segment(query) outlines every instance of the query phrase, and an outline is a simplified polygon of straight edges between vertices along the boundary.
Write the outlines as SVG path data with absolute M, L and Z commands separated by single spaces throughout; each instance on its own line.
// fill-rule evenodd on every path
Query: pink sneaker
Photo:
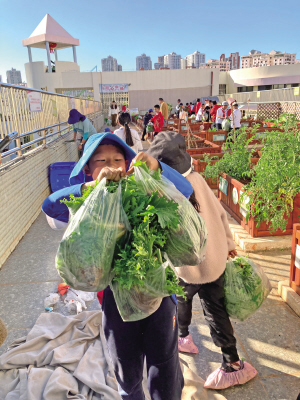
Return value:
M 196 345 L 194 344 L 192 336 L 189 334 L 188 336 L 184 337 L 179 337 L 178 340 L 178 349 L 180 352 L 193 353 L 199 353 L 199 351 Z
M 211 389 L 215 389 L 219 390 L 228 388 L 229 387 L 237 385 L 241 385 L 249 381 L 255 377 L 258 373 L 255 368 L 248 363 L 240 360 L 240 369 L 232 372 L 229 372 L 231 368 L 230 366 L 226 369 L 222 367 L 219 368 L 215 371 L 209 375 L 204 385 L 205 388 Z

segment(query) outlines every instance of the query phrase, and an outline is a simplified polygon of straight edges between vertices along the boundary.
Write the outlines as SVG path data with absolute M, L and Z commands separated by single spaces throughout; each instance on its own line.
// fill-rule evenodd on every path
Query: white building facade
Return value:
M 7 79 L 7 83 L 14 84 L 18 85 L 18 84 L 22 83 L 21 72 L 16 70 L 17 69 L 12 68 L 12 69 L 6 72 Z
M 185 57 L 186 62 L 186 66 L 190 67 L 194 67 L 198 68 L 205 63 L 205 54 L 198 51 L 195 51 L 195 52 Z
M 112 56 L 108 56 L 108 57 L 101 60 L 102 67 L 102 71 L 104 72 L 111 71 L 118 71 L 118 64 L 117 59 L 113 58 Z
M 283 52 L 273 50 L 269 53 L 262 53 L 253 49 L 249 54 L 241 57 L 241 68 L 249 68 L 266 66 L 281 65 L 290 65 L 296 63 L 296 53 L 281 53 Z
M 178 55 L 174 52 L 164 56 L 164 67 L 171 69 L 181 69 L 181 55 Z
M 136 59 L 136 69 L 137 71 L 142 69 L 147 70 L 152 70 L 152 62 L 150 56 L 145 56 L 147 55 L 143 53 L 141 56 L 137 56 Z

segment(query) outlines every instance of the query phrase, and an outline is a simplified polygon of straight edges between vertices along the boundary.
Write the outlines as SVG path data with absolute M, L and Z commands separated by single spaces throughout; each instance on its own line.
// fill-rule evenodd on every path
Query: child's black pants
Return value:
M 186 301 L 182 296 L 177 296 L 178 304 L 178 312 L 179 334 L 180 337 L 185 337 L 189 335 L 189 325 L 191 324 L 192 316 L 192 305 L 193 297 L 198 293 L 206 321 L 209 325 L 211 336 L 215 345 L 221 348 L 223 355 L 223 362 L 228 363 L 237 362 L 239 358 L 236 347 L 236 341 L 231 323 L 225 307 L 224 298 L 224 274 L 214 282 L 203 284 L 188 284 L 181 280 L 180 279 L 180 284 L 184 289 L 186 293 Z
M 164 298 L 158 310 L 150 316 L 142 320 L 134 322 L 123 322 L 116 305 L 112 291 L 109 287 L 104 291 L 102 308 L 103 312 L 103 327 L 110 355 L 119 387 L 119 392 L 124 400 L 144 400 L 145 398 L 142 387 L 144 359 L 146 357 L 148 377 L 148 387 L 152 400 L 180 400 L 184 381 L 180 367 L 178 351 L 178 336 L 177 307 L 174 300 L 170 297 Z

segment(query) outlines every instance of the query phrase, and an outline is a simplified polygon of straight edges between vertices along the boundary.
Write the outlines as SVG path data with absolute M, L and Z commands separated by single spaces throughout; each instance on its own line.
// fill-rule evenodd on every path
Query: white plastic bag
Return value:
M 231 124 L 229 120 L 228 119 L 224 119 L 222 122 L 222 130 L 229 131 L 231 127 Z
M 121 187 L 120 185 L 115 193 L 109 193 L 106 187 L 106 179 L 103 179 L 95 188 L 78 210 L 72 217 L 68 227 L 60 243 L 56 257 L 56 266 L 60 275 L 69 286 L 75 289 L 92 292 L 103 290 L 110 284 L 112 277 L 112 263 L 117 242 L 120 243 L 124 240 L 126 242 L 130 228 L 128 220 L 122 207 L 121 198 Z

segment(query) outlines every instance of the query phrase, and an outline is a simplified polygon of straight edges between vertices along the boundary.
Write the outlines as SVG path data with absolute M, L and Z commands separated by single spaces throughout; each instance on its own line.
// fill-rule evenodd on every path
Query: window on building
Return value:
M 274 84 L 273 87 L 273 89 L 281 89 L 285 88 L 285 84 Z
M 299 87 L 299 83 L 293 83 L 295 84 L 291 84 L 291 87 Z
M 238 88 L 238 93 L 243 92 L 252 92 L 253 90 L 253 86 L 245 86 L 243 87 L 238 87 L 237 90 Z
M 226 94 L 226 84 L 219 84 L 219 95 L 223 95 Z
M 271 90 L 272 90 L 272 85 L 262 85 L 258 86 L 258 91 Z

